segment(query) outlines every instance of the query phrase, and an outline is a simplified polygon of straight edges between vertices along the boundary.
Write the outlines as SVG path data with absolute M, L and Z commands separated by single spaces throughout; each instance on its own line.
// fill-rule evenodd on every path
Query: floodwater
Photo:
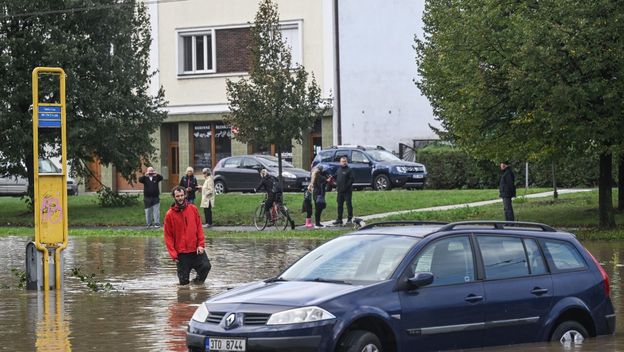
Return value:
M 205 287 L 194 286 L 178 287 L 174 264 L 167 254 L 161 238 L 147 237 L 71 237 L 69 246 L 65 251 L 65 287 L 61 295 L 53 290 L 48 295 L 19 288 L 16 273 L 24 271 L 26 236 L 0 237 L 0 336 L 0 351 L 186 351 L 185 342 L 186 325 L 198 304 L 210 296 L 249 281 L 267 278 L 278 273 L 302 255 L 322 242 L 317 240 L 208 238 L 206 246 L 213 266 Z M 604 266 L 611 278 L 612 297 L 618 314 L 624 305 L 624 298 L 622 294 L 624 266 L 624 241 L 611 242 L 589 242 L 585 244 Z M 546 343 L 488 348 L 482 351 L 615 351 L 624 350 L 624 321 L 619 317 L 616 335 L 586 340 L 583 345 L 569 348 Z M 96 292 L 71 272 L 74 268 L 93 285 L 101 287 L 109 283 L 113 288 Z

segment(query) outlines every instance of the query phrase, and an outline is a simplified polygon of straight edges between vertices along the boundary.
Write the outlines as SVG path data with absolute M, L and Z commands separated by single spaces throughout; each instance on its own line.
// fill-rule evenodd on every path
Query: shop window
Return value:
M 202 123 L 193 125 L 193 153 L 194 157 L 193 162 L 193 166 L 195 170 L 200 170 L 204 168 L 212 166 L 212 150 L 211 146 L 212 142 L 212 131 L 210 123 Z
M 222 159 L 231 156 L 231 137 L 232 135 L 231 128 L 221 123 L 217 123 L 215 126 L 215 150 L 217 162 Z

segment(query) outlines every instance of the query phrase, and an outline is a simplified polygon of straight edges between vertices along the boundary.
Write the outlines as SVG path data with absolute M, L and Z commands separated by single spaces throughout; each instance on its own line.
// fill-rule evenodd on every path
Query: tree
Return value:
M 319 88 L 313 75 L 308 84 L 308 74 L 302 64 L 293 67 L 290 49 L 285 44 L 280 30 L 278 8 L 271 0 L 261 0 L 255 21 L 250 31 L 251 61 L 249 77 L 241 78 L 237 81 L 227 80 L 227 95 L 231 113 L 224 118 L 237 131 L 236 138 L 243 142 L 265 145 L 273 144 L 277 147 L 279 163 L 279 173 L 280 181 L 282 172 L 281 153 L 282 147 L 288 145 L 294 140 L 302 142 L 305 134 L 312 128 L 315 121 L 323 115 L 327 108 L 323 106 Z
M 32 195 L 33 175 L 32 124 L 30 106 L 32 101 L 31 90 L 31 72 L 36 66 L 62 67 L 67 75 L 67 159 L 73 171 L 81 175 L 88 174 L 86 164 L 96 158 L 102 165 L 112 165 L 128 180 L 135 181 L 134 173 L 144 161 L 148 161 L 155 150 L 151 136 L 166 116 L 160 109 L 165 105 L 162 87 L 156 96 L 149 95 L 149 48 L 151 39 L 148 15 L 144 3 L 133 0 L 0 0 L 0 77 L 0 126 L 0 173 L 27 176 L 30 182 Z M 43 91 L 47 83 L 43 80 Z
M 446 131 L 456 143 L 473 154 L 495 160 L 506 158 L 521 160 L 549 159 L 556 160 L 571 154 L 589 151 L 600 155 L 599 205 L 600 225 L 604 227 L 614 226 L 611 192 L 611 155 L 623 145 L 621 132 L 624 122 L 620 115 L 624 104 L 624 94 L 622 76 L 624 66 L 622 33 L 624 4 L 610 0 L 584 2 L 566 0 L 547 2 L 535 1 L 460 0 L 454 1 L 430 0 L 426 2 L 424 38 L 416 38 L 417 61 L 422 78 L 416 83 L 433 104 L 434 111 Z

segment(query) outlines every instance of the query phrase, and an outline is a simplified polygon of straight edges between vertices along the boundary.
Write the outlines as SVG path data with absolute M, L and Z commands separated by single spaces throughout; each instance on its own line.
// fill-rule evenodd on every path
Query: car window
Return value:
M 402 160 L 390 152 L 385 150 L 379 150 L 375 149 L 377 150 L 367 150 L 367 151 L 373 160 L 378 161 L 398 162 Z
M 435 286 L 470 282 L 475 280 L 474 268 L 474 264 L 471 245 L 468 236 L 460 236 L 439 240 L 426 247 L 417 257 L 411 267 L 413 273 L 422 272 L 431 272 L 434 277 L 433 283 L 429 286 Z
M 320 155 L 321 162 L 331 162 L 334 154 L 334 151 L 322 151 L 321 150 Z
M 544 259 L 538 245 L 536 241 L 532 239 L 524 239 L 525 246 L 529 263 L 530 273 L 533 275 L 539 275 L 547 273 L 547 271 Z
M 267 167 L 278 167 L 278 158 L 273 156 L 267 155 L 256 155 L 256 156 L 260 161 L 262 163 Z M 284 160 L 282 154 L 282 167 L 285 168 L 294 168 L 294 166 L 290 163 Z
M 248 168 L 254 168 L 261 169 L 262 167 L 262 166 L 259 162 L 252 158 L 244 158 L 243 163 L 243 167 Z
M 234 157 L 227 159 L 223 164 L 223 168 L 236 168 L 240 165 L 241 159 L 240 157 Z
M 498 236 L 478 236 L 478 242 L 481 252 L 485 269 L 485 274 L 487 279 L 497 279 L 527 276 L 529 273 L 527 258 L 522 240 L 519 238 Z
M 352 156 L 351 154 L 352 159 L 351 162 L 354 163 L 363 163 L 367 164 L 370 162 L 369 161 L 365 154 L 359 151 L 352 151 Z
M 339 162 L 342 157 L 345 156 L 348 158 L 349 158 L 350 151 L 348 150 L 337 150 L 334 157 L 334 162 Z
M 304 281 L 321 280 L 333 280 L 346 281 L 352 283 L 384 281 L 390 277 L 406 254 L 420 239 L 407 236 L 373 235 L 349 235 L 339 237 L 320 246 L 302 258 L 283 273 L 281 277 L 286 280 Z
M 586 268 L 586 264 L 582 257 L 573 244 L 564 241 L 548 240 L 543 241 L 546 256 L 547 256 L 549 260 L 557 271 L 575 270 L 579 269 Z

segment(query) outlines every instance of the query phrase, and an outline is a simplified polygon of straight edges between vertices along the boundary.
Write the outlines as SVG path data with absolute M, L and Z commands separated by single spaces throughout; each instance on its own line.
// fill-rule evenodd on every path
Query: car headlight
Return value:
M 296 178 L 296 175 L 292 174 L 294 173 L 289 172 L 285 171 L 287 172 L 282 172 L 282 176 L 286 178 L 290 178 L 291 179 Z
M 191 319 L 199 322 L 205 322 L 208 316 L 209 312 L 206 307 L 205 304 L 202 303 L 196 310 Z
M 299 308 L 279 312 L 272 314 L 266 324 L 269 325 L 274 325 L 291 324 L 312 322 L 333 319 L 335 318 L 335 316 L 323 309 L 315 306 Z
M 398 166 L 397 165 L 396 170 L 401 173 L 405 173 L 407 172 L 407 168 L 403 166 Z

